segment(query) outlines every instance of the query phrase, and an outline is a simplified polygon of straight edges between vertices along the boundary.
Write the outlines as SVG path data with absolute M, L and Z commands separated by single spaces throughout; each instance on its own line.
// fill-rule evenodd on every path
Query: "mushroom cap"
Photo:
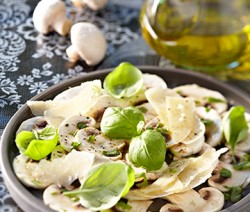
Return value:
M 93 10 L 98 10 L 102 8 L 107 4 L 108 0 L 83 0 L 85 4 Z
M 33 14 L 33 22 L 36 29 L 40 32 L 44 34 L 46 34 L 50 32 L 51 30 L 51 26 L 53 23 L 56 15 L 63 13 L 65 14 L 65 3 L 60 0 L 43 0 L 39 2 L 36 7 Z
M 98 27 L 91 23 L 83 22 L 79 22 L 81 23 L 74 24 L 72 28 L 71 29 L 71 41 L 74 48 L 80 56 L 80 57 L 84 59 L 88 65 L 95 65 L 99 63 L 104 57 L 106 52 L 107 44 L 104 36 L 102 32 Z

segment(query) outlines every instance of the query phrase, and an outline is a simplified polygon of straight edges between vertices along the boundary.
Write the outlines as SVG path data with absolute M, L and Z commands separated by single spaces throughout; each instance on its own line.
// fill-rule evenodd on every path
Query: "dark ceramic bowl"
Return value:
M 42 194 L 43 190 L 37 190 L 25 187 L 17 178 L 13 170 L 12 165 L 13 159 L 18 153 L 14 140 L 16 132 L 20 124 L 25 120 L 33 116 L 28 106 L 26 104 L 21 107 L 11 119 L 3 132 L 1 143 L 1 166 L 4 179 L 7 187 L 12 197 L 25 212 L 51 212 L 53 211 L 44 204 L 42 198 Z M 140 67 L 143 72 L 156 74 L 163 78 L 167 83 L 169 87 L 174 87 L 183 84 L 188 84 L 195 83 L 200 85 L 220 92 L 228 99 L 230 104 L 242 105 L 249 109 L 250 100 L 247 94 L 243 92 L 211 77 L 205 75 L 178 69 L 167 69 L 156 67 Z M 76 86 L 85 81 L 97 79 L 103 80 L 110 70 L 102 70 L 73 78 L 52 87 L 31 99 L 34 100 L 44 100 L 53 99 L 53 97 L 70 87 Z M 235 204 L 223 210 L 224 211 L 249 211 L 247 207 L 250 207 L 250 194 L 246 194 L 245 197 Z

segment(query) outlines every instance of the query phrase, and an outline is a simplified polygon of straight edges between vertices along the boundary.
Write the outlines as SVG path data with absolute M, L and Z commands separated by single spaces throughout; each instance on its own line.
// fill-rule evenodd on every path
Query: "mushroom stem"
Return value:
M 66 53 L 69 59 L 69 61 L 74 62 L 78 61 L 80 58 L 79 54 L 78 54 L 73 45 L 69 46 L 66 50 Z
M 72 24 L 71 20 L 67 19 L 67 16 L 66 18 L 65 14 L 62 13 L 58 15 L 55 18 L 55 19 L 53 23 L 53 27 L 55 31 L 59 33 L 59 34 L 63 36 L 67 35 L 70 30 L 70 29 L 72 25 Z

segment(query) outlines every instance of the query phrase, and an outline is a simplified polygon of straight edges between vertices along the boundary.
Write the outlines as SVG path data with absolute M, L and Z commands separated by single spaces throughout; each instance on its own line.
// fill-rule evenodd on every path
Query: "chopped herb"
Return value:
M 119 211 L 128 211 L 132 209 L 132 206 L 131 206 L 123 201 L 120 200 L 116 205 L 116 206 Z
M 138 108 L 142 113 L 146 113 L 148 110 L 144 107 L 140 106 L 142 107 L 138 107 Z
M 208 112 L 210 112 L 211 108 L 212 107 L 205 107 L 205 111 Z
M 78 148 L 81 144 L 81 142 L 79 142 L 75 141 L 71 143 L 72 150 L 73 149 L 78 149 Z
M 176 93 L 180 95 L 182 94 L 182 91 L 180 90 L 176 90 Z
M 208 126 L 212 124 L 214 122 L 212 120 L 206 119 L 201 119 L 201 121 L 206 125 L 204 126 Z
M 105 151 L 105 149 L 102 153 L 102 154 L 109 157 L 113 157 L 117 156 L 121 154 L 121 152 L 116 149 L 109 151 Z
M 243 194 L 242 195 L 243 190 L 242 186 L 236 186 L 232 187 L 226 186 L 224 187 L 228 190 L 225 192 L 224 191 L 224 196 L 226 200 L 231 201 L 233 203 L 237 202 L 242 198 Z
M 250 169 L 250 161 L 243 161 L 233 166 L 235 168 L 233 169 L 240 170 Z
M 77 124 L 77 128 L 80 129 L 86 128 L 88 126 L 83 122 L 78 122 Z
M 143 177 L 143 181 L 139 183 L 136 183 L 136 186 L 140 188 L 148 186 L 148 180 L 147 180 L 145 172 L 141 173 L 140 175 L 136 176 L 136 178 L 140 178 Z
M 58 195 L 61 193 L 58 191 L 55 191 L 51 192 L 52 197 L 53 196 Z
M 88 135 L 87 141 L 91 143 L 93 143 L 95 140 L 95 135 L 90 135 L 89 137 Z
M 197 105 L 201 105 L 201 102 L 199 100 L 195 100 L 195 104 Z
M 210 103 L 226 103 L 226 101 L 222 99 L 211 97 L 206 97 L 206 100 Z
M 176 173 L 177 171 L 177 169 L 173 167 L 170 167 L 169 169 L 169 173 L 172 174 Z
M 230 178 L 232 175 L 231 171 L 225 168 L 222 168 L 220 172 L 220 177 L 226 178 Z
M 76 202 L 80 200 L 80 198 L 76 196 L 72 197 L 69 199 L 73 202 Z
M 75 137 L 78 131 L 79 130 L 76 130 L 72 132 L 68 132 L 70 133 L 68 134 L 72 136 Z

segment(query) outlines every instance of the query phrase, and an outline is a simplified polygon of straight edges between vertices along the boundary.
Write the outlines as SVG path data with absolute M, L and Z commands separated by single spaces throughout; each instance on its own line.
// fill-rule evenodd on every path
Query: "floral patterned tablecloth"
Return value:
M 0 0 L 0 112 L 0 137 L 4 128 L 11 117 L 27 100 L 51 86 L 74 76 L 92 71 L 102 66 L 89 67 L 82 61 L 75 64 L 69 62 L 65 53 L 66 48 L 70 45 L 70 37 L 61 37 L 56 33 L 52 33 L 46 36 L 40 34 L 33 28 L 32 15 L 33 11 L 38 1 L 32 0 Z M 103 9 L 96 12 L 86 8 L 82 10 L 77 9 L 71 4 L 70 0 L 66 0 L 67 15 L 74 23 L 82 21 L 87 21 L 96 24 L 103 32 L 108 43 L 108 47 L 106 55 L 107 58 L 113 54 L 118 47 L 133 40 L 137 39 L 140 35 L 138 20 L 139 10 L 138 6 L 141 1 L 137 0 L 134 1 L 137 5 L 137 8 L 131 7 L 133 1 L 130 0 L 130 4 L 127 6 L 115 4 L 110 0 L 109 4 Z M 2 175 L 0 172 L 0 211 L 12 212 L 20 210 L 11 198 L 3 181 Z

